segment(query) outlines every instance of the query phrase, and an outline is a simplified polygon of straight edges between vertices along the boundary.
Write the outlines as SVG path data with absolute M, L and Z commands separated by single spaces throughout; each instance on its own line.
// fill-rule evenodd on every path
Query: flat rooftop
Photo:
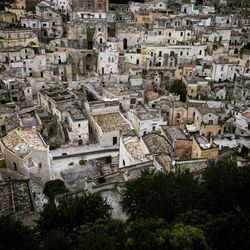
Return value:
M 151 154 L 161 154 L 163 153 L 168 154 L 172 157 L 173 157 L 174 159 L 175 155 L 174 151 L 172 147 L 168 142 L 165 137 L 155 133 L 151 133 L 151 134 L 142 135 L 144 136 L 142 138 L 146 145 L 148 149 Z
M 15 130 L 16 131 L 9 132 L 2 140 L 4 146 L 15 154 L 22 158 L 29 154 L 31 151 L 36 150 L 45 150 L 46 146 L 41 138 L 37 132 L 33 131 Z
M 143 161 L 146 158 L 143 151 L 142 147 L 140 143 L 140 140 L 136 137 L 132 137 L 134 138 L 124 138 L 123 141 L 125 147 L 131 156 L 136 159 Z
M 205 150 L 213 148 L 215 148 L 217 147 L 213 144 L 215 143 L 210 143 L 207 139 L 206 137 L 202 136 L 196 136 L 194 137 L 196 141 L 201 149 Z
M 169 137 L 174 141 L 178 139 L 185 139 L 187 138 L 185 134 L 179 129 L 175 127 L 171 127 L 164 125 L 161 126 L 161 127 L 165 134 Z
M 140 109 L 136 109 L 136 113 L 137 117 L 141 120 L 149 120 L 158 118 L 162 118 L 159 112 L 159 110 L 153 109 L 146 109 L 142 108 Z
M 119 88 L 116 86 L 112 86 L 110 87 L 103 87 L 103 90 L 106 91 L 107 91 L 113 94 L 113 95 L 120 96 L 133 94 L 136 92 L 126 87 L 124 88 Z
M 72 108 L 69 112 L 70 115 L 73 121 L 78 121 L 85 120 L 87 119 L 83 112 L 79 109 L 81 108 L 76 107 L 74 108 Z
M 113 112 L 115 113 L 102 114 L 98 115 L 94 115 L 93 117 L 98 126 L 100 127 L 103 133 L 106 133 L 114 131 L 126 132 L 132 130 L 132 126 L 123 116 L 120 112 Z
M 71 92 L 66 89 L 60 88 L 51 88 L 47 89 L 40 90 L 41 94 L 46 95 L 52 99 L 52 100 L 56 102 L 65 101 L 75 100 L 77 99 L 75 95 Z

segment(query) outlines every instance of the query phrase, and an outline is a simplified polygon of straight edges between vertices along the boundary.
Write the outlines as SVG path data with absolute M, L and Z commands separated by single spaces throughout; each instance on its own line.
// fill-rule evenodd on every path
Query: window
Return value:
M 81 124 L 78 124 L 78 128 L 82 127 L 81 126 Z
M 159 52 L 159 57 L 163 56 L 162 55 L 162 52 L 160 50 Z
M 161 35 L 161 31 L 159 31 L 159 35 Z
M 101 28 L 98 28 L 98 31 L 101 31 Z
M 221 66 L 221 71 L 224 71 L 224 66 Z
M 16 162 L 13 162 L 15 172 L 16 170 L 17 172 L 17 166 Z
M 156 127 L 154 125 L 152 128 L 152 131 L 155 131 L 156 129 Z
M 92 3 L 87 3 L 87 9 L 91 9 L 92 7 Z
M 180 56 L 184 55 L 183 54 L 182 50 L 181 52 L 180 50 Z
M 202 50 L 200 50 L 199 53 L 199 55 L 202 55 Z
M 42 168 L 42 163 L 40 163 L 38 164 L 39 168 Z
M 117 137 L 113 137 L 113 145 L 117 145 Z
M 136 104 L 136 98 L 131 98 L 131 102 L 130 103 L 132 104 Z
M 183 32 L 181 32 L 180 34 L 181 38 L 183 36 Z

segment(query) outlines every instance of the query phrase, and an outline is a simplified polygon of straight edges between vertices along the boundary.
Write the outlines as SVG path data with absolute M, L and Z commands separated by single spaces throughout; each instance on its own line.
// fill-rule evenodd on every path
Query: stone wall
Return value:
M 33 202 L 31 196 L 29 187 L 28 180 L 12 180 L 10 181 L 5 181 L 0 183 L 0 216 L 5 215 L 7 215 L 19 213 L 25 213 L 34 210 Z

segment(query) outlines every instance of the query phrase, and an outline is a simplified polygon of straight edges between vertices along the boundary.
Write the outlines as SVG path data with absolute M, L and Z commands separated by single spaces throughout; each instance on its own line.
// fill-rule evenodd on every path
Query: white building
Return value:
M 65 113 L 67 113 L 65 118 L 66 126 L 67 131 L 69 139 L 71 145 L 75 146 L 79 145 L 86 144 L 89 142 L 89 130 L 88 121 L 86 117 L 80 109 L 75 106 L 73 106 Z
M 236 128 L 235 133 L 237 135 L 246 136 L 250 136 L 250 111 L 246 111 L 242 113 L 238 112 L 235 115 L 235 124 Z
M 220 60 L 213 62 L 212 67 L 212 80 L 216 82 L 231 81 L 235 80 L 234 79 L 235 73 L 235 64 L 226 62 L 225 60 Z
M 39 178 L 44 182 L 50 180 L 50 161 L 49 146 L 45 143 L 40 134 L 33 130 L 21 130 L 17 129 L 8 133 L 0 142 L 1 150 L 4 156 L 6 164 L 6 167 L 14 171 L 17 171 L 22 174 L 29 177 L 33 175 Z
M 120 136 L 123 134 L 133 130 L 133 127 L 127 119 L 121 114 L 119 106 L 119 101 L 96 101 L 92 102 L 85 103 L 85 107 L 87 112 L 88 119 L 90 124 L 90 136 L 94 136 L 102 147 L 106 147 L 118 145 L 120 144 Z
M 136 134 L 140 137 L 145 134 L 153 132 L 160 131 L 160 126 L 163 125 L 163 117 L 160 115 L 159 110 L 150 109 L 146 109 L 146 110 L 143 108 L 139 109 L 139 108 L 134 110 L 132 109 L 128 112 L 127 113 L 127 117 L 128 119 L 132 124 L 135 130 Z
M 125 167 L 141 163 L 148 161 L 148 160 L 144 153 L 143 148 L 142 142 L 140 141 L 138 137 L 131 135 L 127 135 L 129 136 L 123 136 L 120 141 L 119 167 Z
M 97 71 L 98 73 L 103 75 L 108 74 L 115 74 L 119 73 L 118 63 L 119 57 L 119 51 L 111 48 L 109 48 L 104 51 L 104 52 L 99 52 L 98 57 Z
M 63 13 L 69 13 L 71 9 L 71 7 L 72 1 L 70 0 L 53 0 L 54 4 L 55 4 L 55 8 L 56 10 L 60 10 Z

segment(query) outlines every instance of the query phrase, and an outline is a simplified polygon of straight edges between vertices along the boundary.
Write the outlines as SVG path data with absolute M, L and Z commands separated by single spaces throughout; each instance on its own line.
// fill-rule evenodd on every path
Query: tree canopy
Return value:
M 2 216 L 4 217 L 0 217 L 0 249 L 9 250 L 24 250 L 31 249 L 29 250 L 37 249 L 38 245 L 38 242 L 36 237 L 33 231 L 28 227 L 21 224 L 20 222 L 9 216 Z
M 164 218 L 169 221 L 173 220 L 177 214 L 193 209 L 196 204 L 196 197 L 198 197 L 198 182 L 189 172 L 180 172 L 176 174 L 171 172 L 167 173 L 158 172 L 158 173 L 143 172 L 139 178 L 128 181 L 125 186 L 125 191 L 122 202 L 124 210 L 133 218 L 141 217 L 142 218 L 148 218 L 155 217 Z
M 0 248 L 9 250 L 20 249 L 64 250 L 68 249 L 79 250 L 97 250 L 101 249 L 118 250 L 122 249 L 129 250 L 152 250 L 157 249 L 180 250 L 185 249 L 189 250 L 198 249 L 232 250 L 237 249 L 246 250 L 250 249 L 250 166 L 238 168 L 236 162 L 227 159 L 222 159 L 211 163 L 198 179 L 188 172 L 168 173 L 143 171 L 141 176 L 126 183 L 122 199 L 122 204 L 129 217 L 127 221 L 120 221 L 111 218 L 111 208 L 107 201 L 97 194 L 85 194 L 81 197 L 62 199 L 57 207 L 54 202 L 50 202 L 45 206 L 35 231 L 23 225 L 10 217 L 0 217 Z
M 180 95 L 180 101 L 185 102 L 186 100 L 187 91 L 186 88 L 185 84 L 180 80 L 175 80 L 171 86 L 170 91 L 178 95 Z
M 66 187 L 64 182 L 63 181 L 59 179 L 54 179 L 56 180 L 53 180 L 46 182 L 44 188 L 43 192 L 46 197 L 51 201 L 55 199 L 53 198 L 57 195 L 65 193 L 69 191 Z

